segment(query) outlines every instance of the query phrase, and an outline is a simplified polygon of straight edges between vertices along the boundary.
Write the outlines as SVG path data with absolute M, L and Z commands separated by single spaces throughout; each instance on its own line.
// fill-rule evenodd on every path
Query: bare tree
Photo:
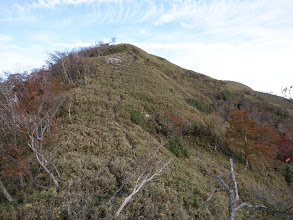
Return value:
M 75 49 L 70 52 L 61 52 L 49 53 L 49 58 L 46 62 L 49 70 L 53 76 L 61 76 L 66 82 L 70 82 L 74 85 L 78 82 L 83 82 L 86 84 L 88 83 L 88 79 L 90 72 L 91 68 L 91 61 L 88 57 L 97 57 L 103 55 L 109 48 L 110 43 L 97 42 L 93 45 L 88 47 L 84 47 L 79 49 Z M 112 43 L 114 43 L 116 38 L 112 38 Z
M 150 158 L 147 161 L 144 166 L 143 170 L 137 177 L 134 184 L 134 187 L 131 193 L 124 199 L 122 203 L 118 209 L 115 213 L 113 217 L 114 218 L 118 217 L 123 209 L 135 194 L 138 193 L 141 188 L 147 183 L 151 181 L 161 174 L 162 170 L 171 162 L 172 158 L 166 162 L 163 162 L 157 158 L 157 153 L 160 148 L 163 145 L 160 145 L 154 152 Z M 125 182 L 121 185 L 123 186 L 118 189 L 120 191 L 125 184 Z M 135 176 L 133 175 L 132 175 L 125 180 L 127 181 L 131 176 Z M 118 191 L 113 194 L 116 195 Z M 113 200 L 111 198 L 109 201 Z
M 52 162 L 45 158 L 45 156 L 43 152 L 44 151 L 43 147 L 43 143 L 45 139 L 46 132 L 50 132 L 50 126 L 52 126 L 53 125 L 52 120 L 62 103 L 61 101 L 60 103 L 52 108 L 47 112 L 46 113 L 45 117 L 39 117 L 39 115 L 34 115 L 34 117 L 30 117 L 29 120 L 28 127 L 28 131 L 27 133 L 29 138 L 28 143 L 28 145 L 30 148 L 34 153 L 37 160 L 41 166 L 47 173 L 53 182 L 59 188 L 59 184 L 56 178 L 53 173 L 52 173 L 48 167 L 48 164 Z M 55 169 L 57 173 L 59 173 L 54 164 L 52 164 Z
M 251 209 L 249 216 L 249 220 L 250 219 L 256 209 L 259 208 L 265 209 L 269 211 L 280 213 L 286 213 L 293 208 L 292 206 L 284 211 L 275 210 L 268 207 L 262 204 L 258 204 L 258 205 L 245 202 L 238 203 L 241 201 L 241 200 L 239 196 L 238 187 L 234 172 L 233 163 L 233 161 L 230 157 L 230 174 L 233 185 L 232 189 L 228 186 L 224 180 L 218 176 L 211 175 L 205 172 L 204 173 L 215 178 L 215 180 L 221 184 L 224 188 L 217 188 L 215 185 L 213 191 L 210 195 L 206 201 L 208 201 L 212 199 L 212 198 L 215 194 L 216 193 L 220 191 L 227 191 L 229 194 L 229 203 L 228 207 L 229 213 L 229 220 L 234 220 L 236 211 L 242 208 L 247 207 Z
M 221 189 L 214 187 L 214 191 L 211 194 L 207 200 L 208 201 L 212 198 L 215 193 L 220 191 L 223 190 L 227 191 L 229 194 L 229 207 L 228 205 L 229 213 L 229 220 L 234 220 L 235 216 L 235 212 L 239 209 L 245 207 L 254 208 L 252 209 L 259 208 L 267 208 L 266 206 L 262 205 L 254 205 L 244 202 L 238 205 L 237 204 L 240 200 L 237 183 L 236 179 L 234 174 L 233 161 L 234 160 L 230 159 L 230 172 L 231 178 L 233 185 L 233 189 L 232 189 L 227 185 L 223 179 L 217 176 L 214 176 L 215 179 L 220 182 L 224 189 Z
M 28 76 L 11 76 L 5 83 L 1 85 L 0 98 L 0 111 L 1 133 L 7 134 L 6 142 L 11 142 L 6 144 L 7 145 L 6 150 L 12 145 L 17 151 L 17 142 L 21 142 L 23 148 L 23 142 L 27 141 L 27 146 L 31 149 L 40 165 L 46 172 L 57 187 L 59 186 L 58 182 L 54 174 L 48 167 L 50 163 L 53 167 L 58 175 L 60 174 L 52 162 L 46 158 L 44 151 L 44 146 L 54 138 L 52 136 L 54 128 L 56 115 L 60 107 L 66 99 L 63 88 L 59 81 L 52 79 L 48 72 L 44 70 L 39 70 Z M 19 141 L 15 141 L 17 136 Z
M 293 100 L 293 96 L 292 92 L 293 88 L 293 84 L 292 86 L 284 87 L 281 89 L 282 92 L 285 97 L 292 101 Z

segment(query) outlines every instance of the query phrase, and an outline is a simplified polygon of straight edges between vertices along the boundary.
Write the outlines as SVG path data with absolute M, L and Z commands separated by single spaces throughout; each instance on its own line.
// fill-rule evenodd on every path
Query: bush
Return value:
M 110 45 L 107 49 L 103 54 L 104 56 L 113 54 L 120 53 L 124 51 L 125 51 L 126 47 L 125 45 Z
M 190 153 L 187 147 L 185 142 L 181 139 L 175 138 L 177 139 L 172 139 L 167 142 L 164 146 L 176 156 L 179 157 L 184 158 L 188 158 L 190 155 Z
M 140 125 L 142 124 L 142 116 L 140 111 L 135 109 L 131 110 L 130 114 L 131 120 L 133 123 Z
M 110 46 L 109 43 L 105 43 L 100 41 L 93 45 L 88 47 L 84 47 L 79 50 L 79 54 L 85 57 L 97 57 L 102 56 L 109 51 Z
M 216 98 L 219 100 L 227 101 L 230 97 L 230 93 L 227 91 L 221 91 L 217 93 Z
M 185 124 L 182 130 L 182 135 L 198 136 L 200 134 L 200 130 L 202 125 L 199 123 L 191 121 L 189 121 L 189 122 Z
M 206 113 L 210 113 L 212 112 L 211 108 L 207 105 L 197 100 L 193 99 L 188 99 L 186 100 L 187 104 L 189 104 L 191 106 L 196 108 L 201 111 Z
M 197 122 L 192 122 L 188 124 L 183 128 L 183 130 L 182 134 L 185 135 L 189 135 L 197 137 L 197 136 L 201 137 L 205 137 L 207 136 L 211 137 L 214 136 L 209 128 L 205 125 L 201 123 Z
M 274 112 L 276 116 L 277 116 L 281 119 L 287 119 L 289 116 L 289 114 L 287 110 L 279 107 L 277 108 L 276 108 L 275 112 Z
M 288 164 L 283 164 L 279 166 L 278 169 L 281 174 L 284 175 L 285 179 L 288 183 L 293 183 L 293 166 Z

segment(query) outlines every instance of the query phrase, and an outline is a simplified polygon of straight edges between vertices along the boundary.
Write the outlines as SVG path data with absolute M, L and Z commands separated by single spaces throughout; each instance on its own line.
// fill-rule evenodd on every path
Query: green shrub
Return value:
M 200 132 L 202 125 L 199 123 L 195 122 L 192 122 L 188 123 L 184 126 L 182 131 L 182 135 L 187 135 L 196 136 L 200 134 Z
M 178 157 L 187 158 L 190 156 L 190 152 L 189 151 L 186 143 L 181 139 L 175 138 L 177 139 L 170 139 L 164 146 L 175 155 Z
M 192 122 L 194 123 L 188 124 L 183 128 L 182 134 L 185 135 L 187 135 L 203 137 L 210 137 L 214 136 L 209 128 L 205 125 L 201 123 L 197 122 Z
M 114 54 L 123 52 L 126 48 L 125 45 L 121 44 L 119 45 L 112 45 L 108 46 L 106 50 L 105 49 L 102 55 L 105 56 Z
M 135 109 L 131 110 L 130 114 L 131 120 L 133 123 L 140 125 L 142 124 L 142 116 L 140 111 Z
M 284 175 L 285 179 L 288 183 L 293 183 L 293 166 L 288 164 L 283 164 L 279 166 L 278 169 L 281 174 Z
M 275 111 L 275 115 L 279 117 L 281 119 L 287 119 L 289 116 L 288 110 L 287 112 L 285 109 L 281 108 L 277 108 Z
M 188 99 L 186 100 L 187 104 L 188 104 L 193 107 L 196 108 L 201 111 L 206 113 L 210 113 L 212 112 L 211 108 L 207 105 L 197 100 L 193 99 Z
M 216 98 L 219 100 L 227 101 L 230 97 L 230 93 L 227 91 L 221 91 L 217 93 Z

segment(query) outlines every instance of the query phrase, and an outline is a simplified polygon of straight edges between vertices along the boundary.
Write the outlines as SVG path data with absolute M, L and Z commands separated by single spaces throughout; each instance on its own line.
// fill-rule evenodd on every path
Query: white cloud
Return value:
M 19 47 L 16 45 L 10 45 L 6 44 L 4 45 L 0 45 L 0 48 L 5 49 L 13 49 L 11 48 L 16 49 Z
M 45 58 L 45 54 L 41 54 L 37 53 L 35 55 L 31 55 L 16 51 L 3 51 L 5 52 L 0 52 L 0 61 L 1 59 L 0 68 L 0 77 L 2 76 L 3 78 L 3 72 L 12 72 L 19 71 L 21 65 L 22 66 L 24 71 L 25 70 L 30 69 L 37 68 L 41 67 L 44 63 Z
M 12 40 L 13 38 L 11 36 L 0 34 L 0 42 L 8 42 Z
M 93 45 L 92 43 L 81 42 L 69 43 L 63 43 L 57 42 L 55 43 L 54 44 L 54 45 L 63 47 L 68 48 L 72 48 L 83 47 L 87 47 Z
M 144 29 L 140 29 L 142 30 L 139 30 L 140 35 L 141 34 L 145 34 L 145 30 Z

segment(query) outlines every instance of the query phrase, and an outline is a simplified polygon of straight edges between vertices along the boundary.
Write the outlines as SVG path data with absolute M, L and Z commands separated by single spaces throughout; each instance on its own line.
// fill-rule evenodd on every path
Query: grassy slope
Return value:
M 265 101 L 276 104 L 276 105 L 285 107 L 286 108 L 290 111 L 292 112 L 293 110 L 293 102 L 289 100 L 282 97 L 266 93 L 254 91 L 249 87 L 243 84 L 237 82 L 231 81 L 224 81 L 224 83 L 226 83 L 228 89 L 231 90 L 236 90 L 245 91 L 248 93 L 250 93 L 262 100 Z
M 71 89 L 72 106 L 70 108 L 70 114 L 65 114 L 62 118 L 62 130 L 64 134 L 64 147 L 60 149 L 55 161 L 63 176 L 71 185 L 57 193 L 55 189 L 41 190 L 24 197 L 24 202 L 14 207 L 2 206 L 2 216 L 13 218 L 19 217 L 16 210 L 27 218 L 45 217 L 52 218 L 61 217 L 68 218 L 68 206 L 73 213 L 83 210 L 77 217 L 85 219 L 93 217 L 95 218 L 110 217 L 132 189 L 133 182 L 129 182 L 110 205 L 105 203 L 118 188 L 131 172 L 139 174 L 143 167 L 143 163 L 155 147 L 160 144 L 160 139 L 165 140 L 163 136 L 153 134 L 139 125 L 132 123 L 130 119 L 130 111 L 137 108 L 144 114 L 156 115 L 165 112 L 171 112 L 181 117 L 205 124 L 210 116 L 188 105 L 185 100 L 189 98 L 200 100 L 209 105 L 211 101 L 206 95 L 219 88 L 226 88 L 225 83 L 191 71 L 183 69 L 161 58 L 150 55 L 131 45 L 119 45 L 124 51 L 106 56 L 89 58 L 92 63 L 92 74 L 87 85 L 82 85 Z M 173 161 L 156 180 L 147 184 L 122 211 L 121 216 L 129 219 L 141 217 L 149 219 L 227 219 L 227 207 L 228 197 L 224 192 L 218 193 L 210 202 L 205 202 L 213 188 L 213 180 L 203 174 L 203 170 L 226 177 L 229 170 L 228 162 L 229 157 L 220 150 L 213 152 L 213 147 L 207 140 L 193 137 L 184 137 L 188 144 L 191 156 L 185 159 L 175 157 Z M 257 166 L 245 172 L 243 164 L 235 160 L 235 169 L 240 191 L 240 196 L 247 201 L 255 201 L 257 196 L 260 201 L 269 205 L 286 207 L 292 204 L 292 190 L 280 174 L 272 171 L 265 181 L 262 168 Z M 262 211 L 256 211 L 255 219 L 284 219 L 284 216 Z M 165 148 L 160 148 L 160 159 L 165 160 L 175 156 Z M 248 216 L 248 211 L 243 209 L 236 215 L 241 219 Z M 108 57 L 120 58 L 121 62 L 106 63 Z M 42 210 L 42 206 L 49 207 Z

